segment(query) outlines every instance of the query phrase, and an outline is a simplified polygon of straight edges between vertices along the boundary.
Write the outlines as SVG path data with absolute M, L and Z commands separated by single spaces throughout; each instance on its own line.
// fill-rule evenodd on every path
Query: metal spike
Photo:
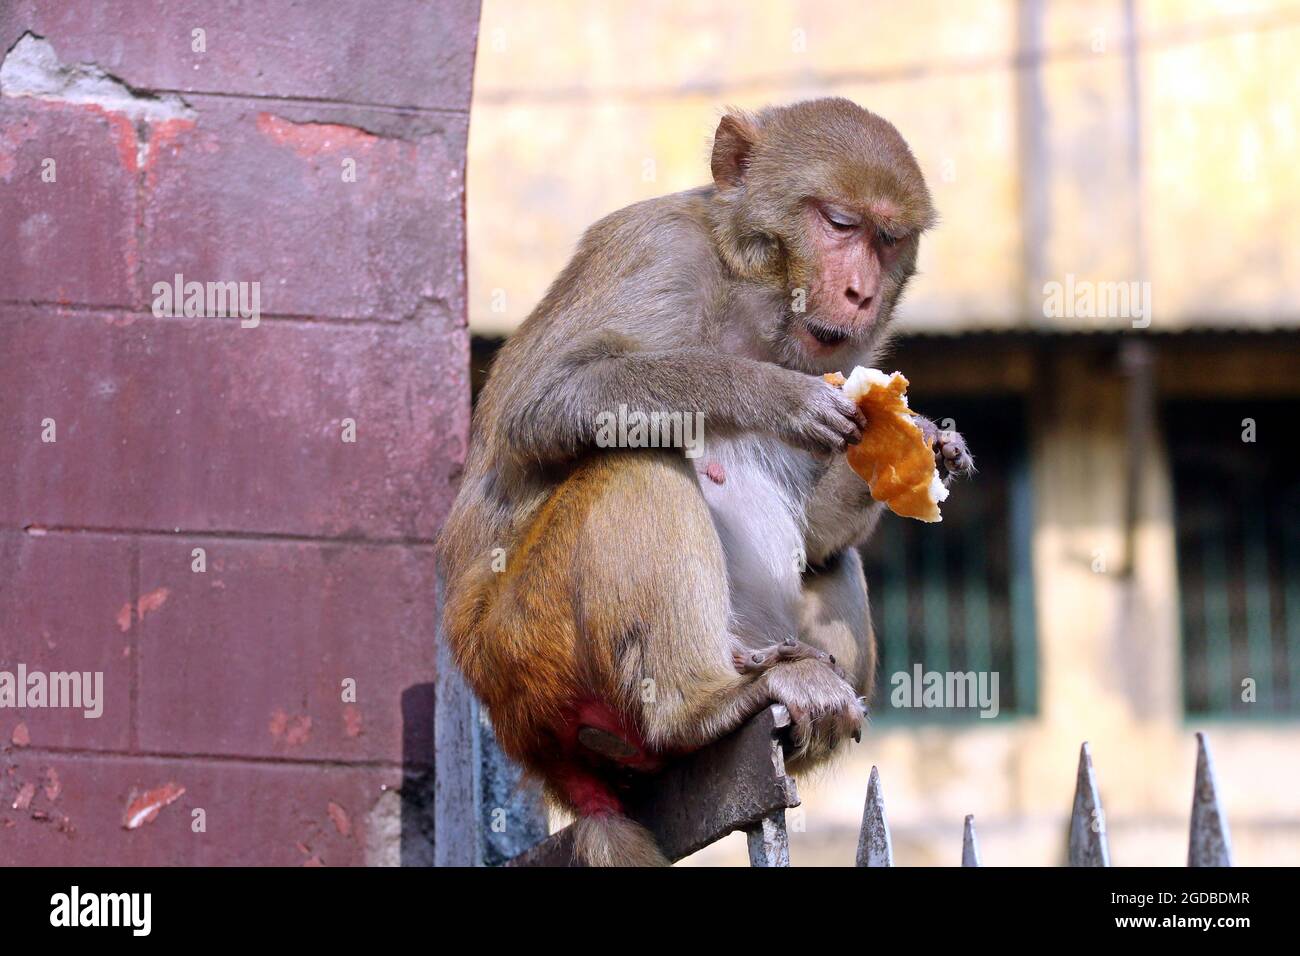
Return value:
M 877 766 L 873 766 L 870 775 L 856 857 L 856 867 L 893 867 L 892 842 L 886 817 Z
M 1098 867 L 1109 867 L 1110 863 L 1105 817 L 1097 787 L 1089 744 L 1085 741 L 1081 747 L 1074 800 L 1069 831 L 1069 865 L 1077 867 L 1089 866 Z
M 1209 746 L 1205 734 L 1198 732 L 1196 736 L 1198 749 L 1191 816 L 1188 857 L 1188 867 L 1232 867 L 1229 833 L 1226 816 L 1221 809 L 1217 794 L 1217 788 Z
M 747 832 L 748 846 L 751 867 L 790 867 L 788 835 L 784 810 L 778 810 L 766 816 L 756 825 Z
M 966 815 L 964 823 L 962 854 L 962 867 L 981 867 L 981 862 L 974 827 L 974 815 Z

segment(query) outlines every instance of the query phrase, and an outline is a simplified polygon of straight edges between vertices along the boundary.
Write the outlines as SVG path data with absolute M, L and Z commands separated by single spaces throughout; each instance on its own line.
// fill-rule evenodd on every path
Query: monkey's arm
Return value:
M 884 506 L 872 498 L 869 485 L 851 468 L 844 456 L 837 456 L 816 484 L 806 507 L 807 525 L 805 550 L 810 565 L 822 564 L 845 549 L 865 543 L 870 537 L 884 512 Z
M 554 360 L 544 363 L 536 375 L 515 389 L 502 420 L 507 445 L 519 461 L 552 464 L 568 460 L 596 444 L 602 415 L 619 416 L 621 406 L 627 414 L 703 416 L 703 428 L 723 435 L 755 430 L 773 435 L 795 446 L 820 452 L 841 451 L 860 438 L 860 413 L 839 391 L 811 375 L 701 346 L 642 350 L 629 336 L 603 331 L 568 346 Z

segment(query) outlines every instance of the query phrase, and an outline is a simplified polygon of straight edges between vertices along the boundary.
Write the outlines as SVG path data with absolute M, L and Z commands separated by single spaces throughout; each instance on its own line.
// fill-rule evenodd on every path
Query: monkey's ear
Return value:
M 735 187 L 743 182 L 757 137 L 757 130 L 749 118 L 729 112 L 720 122 L 715 135 L 711 159 L 711 170 L 716 185 L 720 187 Z

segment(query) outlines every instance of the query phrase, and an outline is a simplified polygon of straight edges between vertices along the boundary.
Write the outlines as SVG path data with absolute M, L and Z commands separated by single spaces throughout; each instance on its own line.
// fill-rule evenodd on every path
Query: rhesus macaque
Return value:
M 724 115 L 713 140 L 712 185 L 632 205 L 590 226 L 571 261 L 498 356 L 480 399 L 463 483 L 439 543 L 446 583 L 445 632 L 460 668 L 487 708 L 504 751 L 543 781 L 550 797 L 576 813 L 576 852 L 589 865 L 665 863 L 648 832 L 621 813 L 619 779 L 716 740 L 774 701 L 793 714 L 794 772 L 824 760 L 844 738 L 858 735 L 876 661 L 863 568 L 855 549 L 872 531 L 881 511 L 841 453 L 871 425 L 820 373 L 872 364 L 895 305 L 915 270 L 919 236 L 936 221 L 929 194 L 911 150 L 890 123 L 842 98 Z M 705 452 L 694 460 L 673 449 L 597 448 L 597 417 L 621 406 L 644 414 L 704 413 Z M 926 426 L 949 476 L 971 468 L 961 437 Z

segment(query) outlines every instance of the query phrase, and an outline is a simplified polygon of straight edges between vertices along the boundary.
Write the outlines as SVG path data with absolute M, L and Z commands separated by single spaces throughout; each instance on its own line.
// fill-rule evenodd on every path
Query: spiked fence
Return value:
M 1208 742 L 1204 733 L 1196 733 L 1198 752 L 1194 783 L 1187 864 L 1193 867 L 1231 867 L 1230 843 L 1226 819 L 1220 808 Z M 1107 830 L 1089 744 L 1085 741 L 1081 746 L 1074 799 L 1069 828 L 1068 865 L 1075 867 L 1105 867 L 1111 865 Z M 877 769 L 873 766 L 868 786 L 857 858 L 857 866 L 893 866 L 892 846 Z M 966 815 L 964 823 L 961 857 L 962 866 L 981 866 L 973 815 Z
M 784 749 L 790 717 L 783 707 L 775 704 L 730 736 L 674 766 L 628 803 L 628 814 L 651 830 L 665 853 L 674 862 L 739 829 L 747 833 L 751 866 L 774 867 L 791 865 L 785 811 L 800 804 L 795 783 L 785 772 Z M 1198 752 L 1191 812 L 1188 866 L 1231 866 L 1227 821 L 1220 808 L 1208 743 L 1204 734 L 1196 734 Z M 1110 866 L 1110 857 L 1106 823 L 1088 743 L 1081 746 L 1068 843 L 1069 866 Z M 873 766 L 869 777 L 855 864 L 862 867 L 894 866 L 892 843 L 879 771 Z M 509 862 L 513 866 L 574 866 L 572 833 L 567 827 Z M 964 817 L 961 866 L 982 866 L 973 815 Z

